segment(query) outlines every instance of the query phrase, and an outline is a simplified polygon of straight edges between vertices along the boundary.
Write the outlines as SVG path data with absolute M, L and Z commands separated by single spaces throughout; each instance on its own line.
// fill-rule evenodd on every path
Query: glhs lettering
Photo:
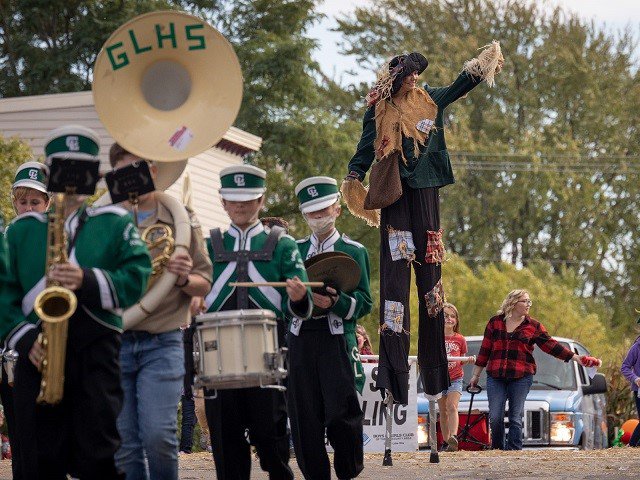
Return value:
M 126 66 L 131 62 L 131 57 L 156 49 L 177 49 L 180 42 L 186 42 L 188 46 L 188 50 L 197 50 L 206 48 L 205 37 L 198 32 L 203 29 L 205 25 L 198 23 L 184 26 L 184 31 L 180 31 L 176 32 L 175 24 L 171 21 L 168 25 L 158 24 L 154 24 L 154 40 L 147 44 L 142 44 L 138 39 L 139 35 L 133 30 L 128 30 L 128 40 L 115 43 L 106 47 L 106 51 L 113 70 L 117 70 Z

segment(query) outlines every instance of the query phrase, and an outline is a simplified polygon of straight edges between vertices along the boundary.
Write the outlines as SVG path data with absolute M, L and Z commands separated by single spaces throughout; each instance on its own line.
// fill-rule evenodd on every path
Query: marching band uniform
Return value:
M 130 217 L 124 209 L 113 206 L 94 208 L 83 205 L 66 219 L 65 228 L 69 241 L 69 263 L 82 266 L 83 283 L 75 292 L 78 302 L 77 309 L 69 320 L 65 373 L 64 397 L 59 405 L 36 405 L 41 376 L 27 356 L 40 330 L 40 322 L 33 309 L 34 299 L 46 286 L 47 214 L 26 213 L 15 218 L 7 232 L 10 260 L 10 282 L 17 293 L 11 300 L 22 307 L 22 315 L 1 320 L 0 333 L 5 342 L 5 348 L 14 348 L 19 354 L 15 375 L 14 399 L 20 458 L 14 458 L 21 466 L 24 477 L 30 479 L 46 478 L 63 479 L 67 473 L 80 478 L 103 479 L 122 478 L 115 468 L 114 455 L 120 441 L 115 420 L 123 402 L 118 357 L 122 327 L 121 310 L 137 301 L 144 291 L 151 268 L 148 251 L 139 237 Z M 98 161 L 99 139 L 93 131 L 79 126 L 69 126 L 53 131 L 45 147 L 46 157 L 72 158 Z
M 353 292 L 339 292 L 328 314 L 303 321 L 294 318 L 288 333 L 289 362 L 288 404 L 296 459 L 305 479 L 331 479 L 330 465 L 324 442 L 325 432 L 334 450 L 334 468 L 339 479 L 356 477 L 363 470 L 363 443 L 362 428 L 363 414 L 360 407 L 354 382 L 354 375 L 360 393 L 364 384 L 364 377 L 355 334 L 356 320 L 372 311 L 372 303 L 369 284 L 370 270 L 368 253 L 364 246 L 339 233 L 334 227 L 335 217 L 326 219 L 326 229 L 333 228 L 333 233 L 321 242 L 315 233 L 297 242 L 303 259 L 308 259 L 320 253 L 333 251 L 346 253 L 358 263 L 361 273 L 359 284 Z M 336 180 L 328 177 L 313 177 L 300 182 L 295 189 L 303 214 L 324 210 L 340 201 Z
M 17 188 L 32 190 L 40 192 L 42 203 L 38 204 L 40 209 L 37 211 L 42 211 L 46 210 L 48 203 L 48 195 L 45 183 L 47 170 L 45 165 L 41 163 L 33 161 L 29 161 L 20 165 L 17 170 L 12 187 L 11 194 L 12 200 L 17 213 L 21 213 L 18 209 L 18 204 L 19 200 L 14 196 Z M 12 365 L 8 364 L 6 359 L 2 358 L 2 363 L 5 368 L 1 368 L 0 396 L 4 410 L 4 414 L 12 449 L 12 456 L 15 458 L 20 458 L 19 443 L 16 439 L 13 388 L 9 383 L 6 369 L 15 367 Z M 23 478 L 21 470 L 21 463 L 18 461 L 12 461 L 12 473 L 14 479 L 19 480 Z M 27 212 L 35 207 L 27 204 L 26 208 Z M 2 252 L 6 253 L 5 239 L 3 234 L 2 240 L 5 250 Z M 17 319 L 20 314 L 20 312 L 17 308 L 14 314 Z M 3 275 L 7 274 L 7 270 L 3 270 Z M 8 262 L 6 266 L 8 269 Z
M 123 442 L 116 455 L 117 466 L 125 472 L 128 479 L 163 479 L 172 480 L 178 478 L 178 458 L 177 413 L 185 374 L 183 336 L 180 327 L 190 320 L 190 304 L 192 295 L 204 295 L 211 285 L 212 267 L 206 250 L 200 225 L 194 213 L 188 209 L 191 231 L 188 254 L 192 261 L 192 267 L 184 284 L 179 285 L 180 280 L 167 292 L 156 309 L 145 318 L 123 333 L 120 359 L 124 400 L 117 424 Z M 175 223 L 170 211 L 160 202 L 155 201 L 155 210 L 146 212 L 138 211 L 138 229 L 143 232 L 147 227 L 157 224 L 168 226 L 175 235 Z M 115 143 L 110 152 L 110 160 L 113 167 L 122 166 L 119 162 L 126 163 L 126 156 L 140 160 Z M 201 283 L 204 278 L 207 287 L 197 293 L 184 291 L 197 281 Z M 161 253 L 163 245 L 150 252 L 154 258 Z
M 245 309 L 269 309 L 277 315 L 280 345 L 283 345 L 285 315 L 306 318 L 311 314 L 312 304 L 309 293 L 300 301 L 294 302 L 289 299 L 284 288 L 269 287 L 245 288 L 228 286 L 231 281 L 282 281 L 296 277 L 303 281 L 307 280 L 306 272 L 295 241 L 278 227 L 267 228 L 259 220 L 243 231 L 233 223 L 223 235 L 218 228 L 213 230 L 207 244 L 214 271 L 215 282 L 211 291 L 204 299 L 209 312 Z M 250 447 L 245 436 L 245 429 L 249 430 L 249 442 L 256 447 L 262 469 L 268 472 L 271 479 L 294 479 L 289 465 L 289 437 L 287 433 L 287 416 L 284 394 L 276 389 L 250 388 L 217 390 L 216 398 L 206 400 L 206 415 L 211 434 L 212 449 L 218 480 L 249 479 L 251 467 Z M 224 200 L 241 202 L 259 199 L 264 195 L 266 172 L 253 166 L 241 165 L 224 168 L 220 173 L 221 183 L 220 195 Z

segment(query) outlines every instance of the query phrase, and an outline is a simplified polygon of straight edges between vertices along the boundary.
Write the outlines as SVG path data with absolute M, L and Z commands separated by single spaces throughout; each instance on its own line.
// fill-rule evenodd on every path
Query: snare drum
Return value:
M 253 310 L 237 310 L 208 313 L 196 317 L 196 339 L 199 347 L 194 359 L 197 370 L 195 384 L 196 388 L 204 387 L 214 389 L 246 388 L 273 385 L 286 376 L 284 365 L 284 355 L 278 347 L 277 323 L 275 313 L 269 310 L 251 309 Z

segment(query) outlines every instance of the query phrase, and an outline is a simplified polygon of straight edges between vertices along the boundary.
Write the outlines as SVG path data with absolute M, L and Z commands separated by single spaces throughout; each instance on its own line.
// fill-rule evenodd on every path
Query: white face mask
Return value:
M 330 231 L 334 226 L 336 218 L 334 215 L 328 215 L 323 217 L 315 219 L 305 216 L 305 219 L 311 229 L 315 234 L 320 235 L 324 234 Z

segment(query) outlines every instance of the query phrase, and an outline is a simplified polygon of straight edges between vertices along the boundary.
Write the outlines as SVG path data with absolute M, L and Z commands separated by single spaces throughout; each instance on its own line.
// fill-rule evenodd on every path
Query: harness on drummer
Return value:
M 246 250 L 231 251 L 225 250 L 223 240 L 222 232 L 220 228 L 215 228 L 210 231 L 210 240 L 214 252 L 213 263 L 221 263 L 236 262 L 237 282 L 246 282 L 250 280 L 248 269 L 250 262 L 259 261 L 268 262 L 272 260 L 274 251 L 278 242 L 285 231 L 282 227 L 277 226 L 273 226 L 270 230 L 266 241 L 261 250 L 254 251 Z M 237 309 L 245 309 L 249 308 L 249 302 L 248 287 L 237 287 Z
M 279 383 L 287 374 L 284 362 L 286 349 L 280 347 L 278 322 L 276 312 L 263 308 L 259 305 L 250 305 L 248 287 L 240 286 L 236 287 L 236 298 L 232 309 L 204 314 L 196 318 L 196 342 L 198 346 L 198 354 L 193 356 L 196 366 L 195 388 L 204 387 L 215 394 L 204 398 L 216 398 L 215 390 L 257 387 L 285 390 Z M 230 251 L 225 249 L 221 230 L 217 228 L 210 231 L 210 241 L 214 253 L 210 260 L 215 264 L 236 262 L 235 269 L 238 281 L 246 283 L 249 279 L 249 263 L 254 262 L 271 262 L 280 239 L 285 232 L 283 228 L 275 226 L 271 228 L 261 249 L 253 251 L 246 250 Z

